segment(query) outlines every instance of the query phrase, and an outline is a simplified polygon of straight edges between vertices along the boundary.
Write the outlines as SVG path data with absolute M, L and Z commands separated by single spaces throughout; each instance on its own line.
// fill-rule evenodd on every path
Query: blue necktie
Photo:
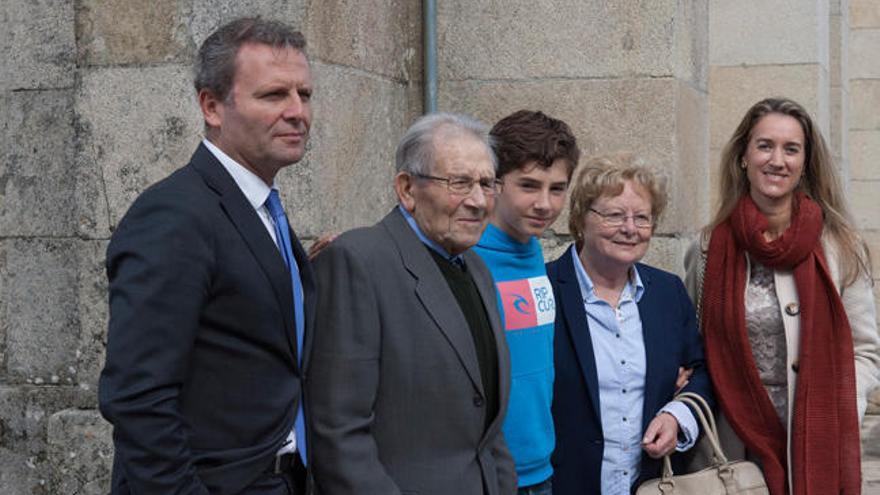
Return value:
M 302 365 L 304 325 L 303 289 L 297 264 L 293 252 L 289 224 L 276 189 L 272 189 L 265 205 L 274 221 L 277 242 L 286 264 L 290 272 L 293 290 L 294 313 L 296 333 L 297 351 L 297 364 Z M 295 420 L 295 430 L 297 449 L 304 465 L 307 465 L 306 456 L 306 436 L 302 401 L 300 401 Z

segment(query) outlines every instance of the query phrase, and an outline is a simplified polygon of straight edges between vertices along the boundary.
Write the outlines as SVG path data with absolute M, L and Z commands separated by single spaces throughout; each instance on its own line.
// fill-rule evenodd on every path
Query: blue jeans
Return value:
M 533 485 L 518 488 L 517 495 L 552 495 L 552 486 L 551 481 L 552 480 L 548 479 L 544 481 Z

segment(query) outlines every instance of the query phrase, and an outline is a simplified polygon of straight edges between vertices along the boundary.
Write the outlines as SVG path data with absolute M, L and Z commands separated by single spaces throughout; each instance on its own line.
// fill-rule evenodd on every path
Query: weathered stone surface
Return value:
M 69 409 L 54 413 L 48 420 L 48 460 L 53 467 L 50 476 L 52 486 L 56 493 L 95 495 L 108 493 L 113 459 L 112 426 L 101 418 L 97 411 Z
M 869 394 L 868 401 L 868 406 L 866 414 L 880 416 L 880 387 L 875 387 L 873 391 Z M 878 447 L 880 447 L 880 442 L 878 442 Z
M 76 261 L 76 241 L 68 240 L 11 239 L 0 242 L 0 258 L 5 261 L 0 267 L 0 277 L 3 281 L 1 299 L 0 326 L 6 337 L 6 373 L 10 379 L 19 382 L 61 384 L 74 384 L 77 375 L 75 353 L 79 331 L 75 294 L 77 274 Z
M 705 7 L 696 2 L 679 2 L 672 0 L 649 2 L 614 2 L 571 0 L 540 2 L 521 0 L 502 2 L 474 2 L 460 0 L 438 3 L 438 35 L 440 50 L 439 70 L 444 80 L 458 81 L 469 79 L 489 80 L 632 76 L 678 76 L 696 81 L 705 69 L 704 40 L 698 35 L 705 31 Z M 698 33 L 692 40 L 683 33 Z
M 150 185 L 186 163 L 201 139 L 202 119 L 191 83 L 191 75 L 188 66 L 169 65 L 149 68 L 101 68 L 84 73 L 77 97 L 76 108 L 80 123 L 79 136 L 81 143 L 78 164 L 83 174 L 92 181 L 83 181 L 77 195 L 82 215 L 81 234 L 105 239 L 109 234 L 107 223 L 114 227 L 137 195 Z
M 880 181 L 865 181 L 855 180 L 851 181 L 848 195 L 853 214 L 859 227 L 863 229 L 880 230 L 880 218 L 877 214 L 880 210 L 880 197 L 877 192 Z
M 709 5 L 709 30 L 711 34 L 711 40 L 709 60 L 712 65 L 732 66 L 742 64 L 756 65 L 817 63 L 827 67 L 828 53 L 828 3 L 820 1 L 806 4 L 797 0 L 778 0 L 770 4 L 760 0 L 746 0 L 735 2 L 720 0 L 710 0 Z
M 853 179 L 880 179 L 880 168 L 878 165 L 880 158 L 880 129 L 876 130 L 852 130 L 849 132 L 850 168 L 850 177 Z
M 322 2 L 311 2 L 307 0 L 190 0 L 186 2 L 174 2 L 178 3 L 191 3 L 191 17 L 185 21 L 189 23 L 189 31 L 195 46 L 199 46 L 209 34 L 223 24 L 238 17 L 249 16 L 258 16 L 282 21 L 300 30 L 309 38 L 308 26 L 306 25 L 307 7 L 309 3 L 319 4 Z
M 54 236 L 72 235 L 75 231 L 75 203 L 73 194 L 76 172 L 73 162 L 74 153 L 73 98 L 71 90 L 47 90 L 43 91 L 9 92 L 0 93 L 0 237 L 41 235 Z
M 314 2 L 309 6 L 308 29 L 309 54 L 326 63 L 334 63 L 360 69 L 404 82 L 421 76 L 421 10 L 418 3 L 410 0 L 327 0 L 320 2 Z
M 346 230 L 354 227 L 373 224 L 384 216 L 396 202 L 392 189 L 394 170 L 394 152 L 397 143 L 409 124 L 409 117 L 412 113 L 404 86 L 362 72 L 316 62 L 313 66 L 314 76 L 320 85 L 313 98 L 314 116 L 309 150 L 304 160 L 283 170 L 277 178 L 292 225 L 299 235 L 310 238 L 325 232 Z
M 873 29 L 859 29 L 850 31 L 849 54 L 849 74 L 852 79 L 876 79 L 880 78 L 880 27 Z
M 875 0 L 847 0 L 849 7 L 849 17 L 850 23 L 853 28 L 867 28 L 880 27 L 880 4 Z
M 848 100 L 848 94 L 844 88 L 839 86 L 832 86 L 829 90 L 829 106 L 830 110 L 829 121 L 829 131 L 825 138 L 835 162 L 839 169 L 846 170 L 848 166 L 849 151 L 848 142 L 849 133 L 846 132 L 848 111 L 846 104 Z
M 188 35 L 187 24 L 190 17 L 189 3 L 173 0 L 155 0 L 147 2 L 84 0 L 76 3 L 76 30 L 79 65 L 104 65 L 156 63 L 188 60 L 194 47 Z
M 73 2 L 66 0 L 42 0 L 38 1 L 8 1 L 0 2 L 0 51 L 3 55 L 0 59 L 0 91 L 14 89 L 57 88 L 70 87 L 74 80 L 75 37 L 73 24 L 74 14 Z
M 651 241 L 650 247 L 642 261 L 647 264 L 673 273 L 680 277 L 684 277 L 684 255 L 690 244 L 690 236 L 655 235 Z
M 862 493 L 865 495 L 876 495 L 880 494 L 880 459 L 862 460 Z
M 79 321 L 79 338 L 75 354 L 77 359 L 77 384 L 84 390 L 96 394 L 99 375 L 104 364 L 108 319 L 107 282 L 104 265 L 107 241 L 85 241 L 78 244 L 77 283 L 77 302 Z
M 825 71 L 815 64 L 804 65 L 723 67 L 716 66 L 710 67 L 709 88 L 710 150 L 720 150 L 728 140 L 746 112 L 755 103 L 769 96 L 784 96 L 793 99 L 802 105 L 819 121 L 828 122 L 829 116 L 819 114 L 822 107 L 820 99 L 827 100 L 827 95 L 820 94 Z M 715 164 L 718 154 L 713 152 L 712 159 Z
M 697 90 L 687 84 L 679 83 L 676 95 L 675 122 L 675 145 L 677 149 L 677 159 L 670 164 L 667 177 L 667 189 L 669 200 L 665 219 L 658 228 L 658 232 L 676 232 L 689 233 L 698 229 L 708 222 L 710 213 L 710 174 L 706 173 L 710 163 L 708 148 L 709 137 L 708 96 L 704 91 Z
M 880 114 L 877 110 L 880 106 L 880 79 L 873 80 L 853 80 L 850 84 L 849 100 L 850 114 L 850 130 L 876 130 L 880 129 Z
M 469 113 L 490 124 L 514 111 L 524 108 L 537 108 L 568 123 L 577 137 L 584 158 L 597 154 L 626 150 L 639 154 L 659 175 L 668 179 L 669 188 L 676 200 L 669 205 L 667 219 L 661 226 L 661 232 L 678 232 L 691 230 L 703 220 L 702 207 L 694 207 L 684 191 L 678 196 L 678 187 L 690 187 L 696 173 L 704 167 L 697 158 L 703 151 L 689 151 L 686 165 L 681 162 L 682 146 L 689 146 L 684 137 L 686 132 L 700 133 L 705 121 L 679 122 L 679 111 L 688 114 L 701 104 L 699 94 L 683 89 L 678 80 L 667 78 L 650 79 L 624 79 L 560 80 L 491 83 L 471 81 L 445 84 L 441 88 L 438 102 L 441 109 Z M 554 227 L 560 233 L 567 233 L 567 220 L 564 213 Z M 677 144 L 676 136 L 681 137 L 681 147 Z
M 555 235 L 551 233 L 545 232 L 545 236 L 539 240 L 541 243 L 545 262 L 554 261 L 564 254 L 566 250 L 570 249 L 573 242 L 570 236 L 560 235 Z
M 863 455 L 867 458 L 880 458 L 880 416 L 874 415 L 866 415 L 861 430 L 862 449 Z
M 94 396 L 75 387 L 57 386 L 0 386 L 0 467 L 0 493 L 48 495 L 58 493 L 50 489 L 49 476 L 53 469 L 52 463 L 47 463 L 46 442 L 47 438 L 46 431 L 49 417 L 58 410 L 74 407 L 89 407 L 94 400 Z

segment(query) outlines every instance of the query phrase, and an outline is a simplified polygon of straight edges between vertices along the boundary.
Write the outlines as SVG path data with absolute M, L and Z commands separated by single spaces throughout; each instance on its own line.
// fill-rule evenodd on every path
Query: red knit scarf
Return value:
M 741 199 L 729 219 L 712 230 L 704 278 L 702 324 L 707 362 L 714 387 L 723 412 L 750 452 L 761 459 L 764 474 L 772 495 L 788 494 L 786 432 L 760 379 L 749 342 L 745 323 L 746 253 L 757 262 L 776 270 L 792 270 L 799 299 L 800 337 L 799 363 L 792 421 L 792 493 L 796 495 L 860 494 L 860 445 L 856 401 L 853 340 L 848 319 L 829 272 L 820 241 L 824 221 L 820 206 L 799 192 L 795 199 L 790 227 L 778 239 L 769 242 L 763 237 L 769 223 L 748 195 Z

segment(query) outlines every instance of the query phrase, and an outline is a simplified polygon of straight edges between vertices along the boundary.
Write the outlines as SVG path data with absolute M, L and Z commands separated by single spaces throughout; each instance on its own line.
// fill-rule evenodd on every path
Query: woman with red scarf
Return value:
M 757 103 L 748 111 L 722 153 L 720 207 L 714 219 L 686 256 L 687 286 L 699 309 L 707 363 L 723 418 L 722 432 L 728 456 L 753 459 L 761 466 L 772 494 L 859 494 L 861 489 L 859 425 L 866 408 L 867 394 L 878 382 L 878 338 L 867 248 L 853 225 L 825 142 L 804 108 L 789 99 L 771 98 Z

